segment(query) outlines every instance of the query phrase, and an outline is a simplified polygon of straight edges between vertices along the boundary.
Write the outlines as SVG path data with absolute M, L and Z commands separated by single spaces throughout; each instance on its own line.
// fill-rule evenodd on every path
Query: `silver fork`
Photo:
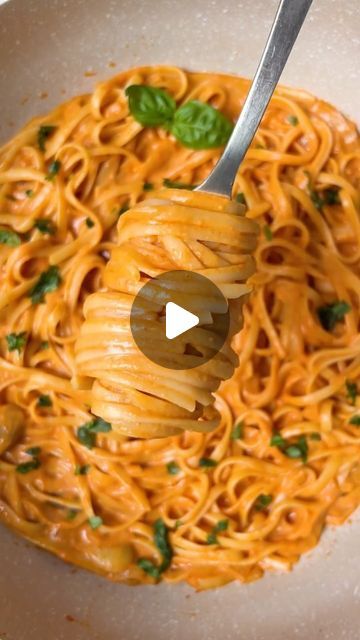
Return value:
M 233 184 L 239 167 L 255 134 L 282 72 L 311 4 L 313 0 L 281 0 L 257 70 L 242 110 L 229 140 L 222 155 L 211 173 L 201 185 L 195 190 L 225 196 L 231 198 Z

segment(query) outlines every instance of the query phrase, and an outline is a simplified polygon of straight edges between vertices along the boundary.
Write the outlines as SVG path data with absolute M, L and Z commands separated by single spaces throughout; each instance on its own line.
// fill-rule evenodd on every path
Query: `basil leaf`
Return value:
M 145 182 L 143 186 L 143 190 L 146 191 L 150 191 L 154 189 L 154 187 L 153 183 L 147 182 Z
M 161 518 L 154 523 L 154 542 L 156 546 L 162 555 L 163 556 L 163 560 L 159 568 L 161 572 L 165 571 L 170 565 L 172 560 L 173 552 L 168 539 L 168 529 Z
M 49 341 L 42 341 L 39 346 L 40 350 L 45 350 L 49 348 Z
M 27 337 L 27 332 L 23 332 L 16 334 L 17 333 L 12 333 L 7 335 L 6 338 L 7 343 L 9 352 L 11 352 L 17 350 L 20 354 L 20 352 L 24 347 L 26 343 Z
M 173 123 L 170 129 L 175 138 L 185 146 L 194 149 L 206 149 L 215 148 L 224 145 L 231 135 L 233 128 L 233 124 L 219 111 L 208 104 L 195 100 L 191 100 L 180 107 L 175 113 Z
M 94 223 L 95 224 L 93 220 L 89 217 L 87 217 L 85 221 L 87 227 L 90 228 L 94 227 Z
M 52 405 L 52 401 L 50 396 L 48 395 L 40 395 L 38 399 L 37 406 L 40 407 L 51 407 Z
M 55 126 L 51 125 L 41 125 L 38 131 L 38 137 L 37 135 L 39 149 L 42 151 L 45 151 L 45 142 L 47 139 L 56 128 Z
M 231 440 L 235 440 L 243 438 L 244 423 L 245 422 L 241 421 L 237 423 L 236 423 L 231 432 L 230 437 Z
M 212 531 L 208 534 L 207 539 L 207 544 L 217 544 L 218 540 L 217 539 L 217 533 L 225 531 L 228 529 L 228 520 L 225 519 L 220 521 L 213 527 Z
M 347 395 L 350 400 L 352 404 L 355 404 L 356 398 L 358 394 L 357 385 L 356 383 L 348 380 L 346 380 L 346 385 Z
M 166 465 L 167 471 L 170 475 L 176 475 L 180 472 L 180 468 L 176 462 L 175 461 L 171 461 Z
M 246 205 L 246 200 L 244 194 L 241 192 L 237 194 L 235 200 L 239 203 Z
M 110 423 L 106 421 L 101 418 L 95 418 L 89 423 L 87 423 L 87 426 L 90 432 L 95 433 L 106 433 L 111 431 L 112 427 Z
M 0 244 L 4 244 L 9 246 L 12 247 L 17 247 L 21 244 L 21 240 L 19 235 L 13 231 L 11 230 L 4 229 L 0 229 Z
M 103 521 L 101 517 L 97 516 L 93 516 L 88 519 L 88 523 L 93 530 L 94 530 L 100 527 L 103 523 Z
M 53 235 L 56 233 L 56 227 L 52 221 L 51 220 L 43 219 L 37 219 L 34 224 L 34 228 L 38 229 L 42 234 L 46 234 Z
M 299 123 L 299 121 L 297 117 L 293 115 L 289 115 L 288 120 L 289 124 L 291 124 L 293 126 L 297 126 Z
M 255 508 L 257 511 L 261 511 L 265 509 L 272 501 L 273 499 L 272 495 L 260 494 L 257 499 L 255 503 Z
M 354 426 L 359 427 L 360 425 L 360 415 L 355 415 L 350 418 L 349 423 L 350 424 Z
M 25 453 L 32 456 L 38 456 L 41 452 L 41 447 L 38 447 L 34 446 L 36 447 L 31 447 L 25 450 Z
M 351 306 L 345 301 L 339 301 L 334 303 L 320 307 L 317 311 L 320 322 L 323 328 L 328 331 L 331 331 L 339 321 L 343 320 L 346 314 L 351 311 Z
M 132 85 L 126 88 L 125 93 L 128 98 L 129 108 L 131 113 L 135 120 L 144 126 L 154 127 L 171 122 L 176 109 L 176 104 L 174 99 L 166 92 L 160 88 L 143 85 Z
M 61 166 L 61 165 L 60 161 L 56 160 L 49 165 L 48 169 L 48 173 L 45 178 L 48 181 L 52 181 L 57 174 L 59 173 Z
M 267 241 L 272 241 L 273 237 L 273 233 L 271 229 L 268 225 L 264 225 L 263 230 L 264 235 Z
M 83 475 L 87 475 L 90 469 L 90 465 L 88 464 L 82 465 L 78 465 L 78 463 L 75 467 L 75 474 L 76 476 Z
M 77 430 L 77 438 L 80 443 L 90 449 L 91 449 L 95 446 L 96 440 L 96 434 L 89 431 L 87 425 L 82 425 L 84 426 L 80 426 Z
M 341 201 L 339 195 L 339 188 L 329 188 L 324 191 L 323 195 L 325 204 L 331 206 L 337 204 L 341 204 Z
M 40 467 L 40 461 L 36 458 L 34 458 L 34 459 L 28 462 L 23 463 L 19 464 L 16 466 L 16 470 L 18 473 L 25 474 L 37 469 Z
M 203 468 L 211 468 L 216 466 L 217 465 L 217 461 L 214 461 L 216 460 L 210 458 L 202 457 L 199 461 L 199 466 Z
M 58 266 L 51 266 L 49 269 L 41 274 L 36 284 L 30 289 L 28 296 L 31 297 L 32 304 L 38 304 L 43 302 L 45 294 L 52 292 L 58 288 L 61 283 L 61 278 Z
M 137 566 L 138 566 L 146 573 L 152 577 L 152 578 L 157 579 L 160 577 L 160 570 L 151 560 L 144 558 L 139 558 L 137 561 Z
M 286 443 L 285 439 L 279 433 L 275 433 L 272 437 L 270 441 L 270 446 L 275 446 L 279 448 L 282 448 Z

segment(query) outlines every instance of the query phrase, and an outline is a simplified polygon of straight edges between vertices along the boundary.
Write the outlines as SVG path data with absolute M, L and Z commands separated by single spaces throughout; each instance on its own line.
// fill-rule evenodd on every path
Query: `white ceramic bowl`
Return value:
M 196 594 L 187 586 L 129 587 L 114 585 L 88 573 L 73 569 L 0 528 L 1 561 L 0 570 L 0 638 L 10 640 L 214 640 L 360 640 L 359 536 L 360 517 L 341 528 L 328 530 L 317 549 L 303 558 L 291 574 L 267 577 L 259 582 L 245 586 L 234 584 L 215 591 Z M 96 81 L 129 66 L 145 63 L 173 63 L 193 69 L 229 71 L 249 76 L 253 74 L 276 8 L 275 0 L 52 0 L 0 0 L 0 139 L 5 140 L 28 118 L 77 93 L 88 91 Z M 331 101 L 356 120 L 360 101 L 359 40 L 360 0 L 314 0 L 314 4 L 283 76 L 283 83 L 305 88 Z M 85 76 L 84 72 L 96 72 L 95 76 Z

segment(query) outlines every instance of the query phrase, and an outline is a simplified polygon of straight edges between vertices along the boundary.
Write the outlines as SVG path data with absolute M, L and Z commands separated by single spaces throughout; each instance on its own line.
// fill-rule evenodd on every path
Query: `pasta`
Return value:
M 220 422 L 211 432 L 188 430 L 163 438 L 135 439 L 110 426 L 105 410 L 89 412 L 93 402 L 103 403 L 102 389 L 93 391 L 82 335 L 97 302 L 112 285 L 110 253 L 117 259 L 118 232 L 128 224 L 124 208 L 142 212 L 147 198 L 176 200 L 178 191 L 160 191 L 164 183 L 199 184 L 214 166 L 222 148 L 195 149 L 182 145 L 164 126 L 144 127 L 130 114 L 124 87 L 131 85 L 148 85 L 166 90 L 179 105 L 194 99 L 212 105 L 233 121 L 238 115 L 249 87 L 248 80 L 219 74 L 189 73 L 171 66 L 134 68 L 98 85 L 92 95 L 76 97 L 43 117 L 34 119 L 0 150 L 0 311 L 1 315 L 0 400 L 0 520 L 31 541 L 70 562 L 127 584 L 186 581 L 197 589 L 215 588 L 234 580 L 246 582 L 260 578 L 266 570 L 287 571 L 318 542 L 325 525 L 343 523 L 360 503 L 359 327 L 360 259 L 359 188 L 360 180 L 360 140 L 355 125 L 333 107 L 301 90 L 278 87 L 236 179 L 233 196 L 247 205 L 246 220 L 259 223 L 261 231 L 255 254 L 258 272 L 251 277 L 252 294 L 243 309 L 244 329 L 231 343 L 241 362 L 232 377 L 221 385 L 215 399 Z M 181 411 L 173 408 L 175 429 Z
M 141 437 L 155 437 L 179 434 L 185 429 L 206 432 L 213 430 L 219 423 L 219 414 L 213 407 L 213 391 L 217 389 L 222 379 L 231 378 L 236 362 L 230 346 L 231 334 L 240 329 L 241 309 L 249 288 L 245 283 L 253 271 L 253 261 L 250 255 L 256 244 L 256 225 L 241 214 L 243 205 L 227 204 L 226 200 L 205 194 L 166 190 L 165 194 L 158 192 L 120 217 L 118 228 L 120 243 L 113 251 L 104 273 L 104 285 L 110 289 L 90 296 L 84 306 L 85 319 L 77 345 L 77 370 L 79 374 L 96 378 L 92 391 L 92 409 L 94 414 L 110 422 L 113 428 L 125 435 Z M 134 298 L 148 279 L 175 269 L 186 269 L 212 279 L 228 300 L 233 326 L 225 345 L 217 354 L 213 347 L 216 333 L 199 327 L 195 348 L 205 356 L 210 351 L 214 356 L 206 363 L 198 367 L 179 371 L 163 367 L 149 360 L 137 347 L 131 336 L 130 315 Z M 152 341 L 155 355 L 161 347 L 157 338 L 160 332 L 161 320 L 159 314 L 164 308 L 164 299 L 146 307 L 146 333 Z M 192 296 L 202 297 L 201 307 L 209 313 L 217 311 L 218 301 L 209 300 L 193 281 L 190 288 L 183 295 L 183 306 L 188 309 Z M 187 346 L 188 337 L 183 335 L 183 351 Z M 217 204 L 218 210 L 208 210 Z M 160 296 L 165 296 L 163 287 Z

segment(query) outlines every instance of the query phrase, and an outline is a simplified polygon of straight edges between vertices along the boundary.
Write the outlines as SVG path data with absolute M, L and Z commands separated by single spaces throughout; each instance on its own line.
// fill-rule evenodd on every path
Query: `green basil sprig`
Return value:
M 179 142 L 185 146 L 194 149 L 207 149 L 214 148 L 224 145 L 229 138 L 233 129 L 233 124 L 219 111 L 208 104 L 193 99 L 177 108 L 175 101 L 167 92 L 161 89 L 144 85 L 130 85 L 125 92 L 129 101 L 129 109 L 135 120 L 144 126 L 150 127 L 163 126 L 170 131 Z

